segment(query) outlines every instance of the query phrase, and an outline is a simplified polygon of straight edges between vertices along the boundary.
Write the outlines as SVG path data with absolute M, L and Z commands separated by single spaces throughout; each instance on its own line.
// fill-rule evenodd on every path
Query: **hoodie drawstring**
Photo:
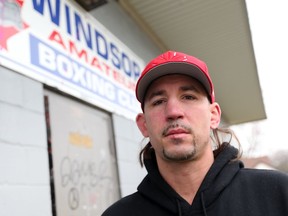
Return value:
M 178 199 L 176 199 L 178 208 L 178 216 L 182 216 L 182 212 L 180 203 Z
M 204 197 L 204 193 L 202 191 L 201 196 L 201 202 L 203 211 L 205 216 L 208 216 L 206 210 Z

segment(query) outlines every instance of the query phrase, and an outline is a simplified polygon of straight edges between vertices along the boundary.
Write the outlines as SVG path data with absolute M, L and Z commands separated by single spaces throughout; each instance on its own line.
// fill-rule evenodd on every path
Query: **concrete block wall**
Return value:
M 138 129 L 135 121 L 132 121 L 118 115 L 113 115 L 113 124 L 114 130 L 116 151 L 117 157 L 118 167 L 120 186 L 121 196 L 123 197 L 132 193 L 136 191 L 139 184 L 147 173 L 145 168 L 141 168 L 138 158 L 139 153 L 142 148 L 148 141 L 143 140 L 143 136 Z
M 43 97 L 43 88 L 42 84 L 3 67 L 0 67 L 0 174 L 0 216 L 52 216 L 50 189 L 48 157 L 46 135 L 45 117 Z

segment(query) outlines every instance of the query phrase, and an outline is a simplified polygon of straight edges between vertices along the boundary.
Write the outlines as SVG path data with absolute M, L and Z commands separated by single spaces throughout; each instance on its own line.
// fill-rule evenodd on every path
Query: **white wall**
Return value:
M 145 144 L 147 143 L 143 141 L 143 137 L 137 127 L 135 122 L 127 119 L 123 117 L 117 115 L 113 115 L 113 122 L 115 138 L 115 142 L 117 158 L 121 195 L 122 197 L 130 194 L 136 191 L 137 187 L 147 173 L 145 168 L 141 168 L 140 163 L 138 159 L 139 153 L 142 148 L 142 143 Z
M 47 146 L 43 93 L 43 88 L 42 84 L 5 68 L 0 67 L 0 174 L 0 215 L 3 216 L 47 216 L 52 215 L 51 210 L 51 203 Z M 113 123 L 117 156 L 121 196 L 125 196 L 136 191 L 138 185 L 146 174 L 146 170 L 140 167 L 138 156 L 142 147 L 141 144 L 145 145 L 147 141 L 143 141 L 143 138 L 138 129 L 135 122 L 118 115 L 113 115 Z
M 0 216 L 48 216 L 52 215 L 51 210 L 50 183 L 49 185 L 48 160 L 44 108 L 42 86 L 41 84 L 9 70 L 0 66 L 0 174 Z

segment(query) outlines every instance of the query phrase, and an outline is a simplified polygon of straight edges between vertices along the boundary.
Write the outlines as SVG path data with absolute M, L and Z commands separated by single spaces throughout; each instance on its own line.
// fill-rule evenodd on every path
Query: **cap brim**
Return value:
M 190 63 L 180 62 L 167 62 L 169 63 L 162 64 L 153 68 L 145 74 L 139 82 L 137 88 L 137 98 L 142 104 L 147 90 L 149 86 L 153 81 L 162 76 L 174 74 L 181 74 L 189 76 L 199 81 L 204 87 L 209 95 L 210 95 L 211 91 L 210 82 L 209 84 L 209 79 L 201 69 L 195 65 Z

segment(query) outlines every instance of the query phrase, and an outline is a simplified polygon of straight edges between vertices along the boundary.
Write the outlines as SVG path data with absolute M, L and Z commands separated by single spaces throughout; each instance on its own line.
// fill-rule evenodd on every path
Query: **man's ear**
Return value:
M 139 113 L 136 118 L 136 122 L 138 127 L 140 131 L 144 137 L 148 137 L 148 132 L 147 130 L 145 117 L 143 113 Z
M 211 105 L 211 120 L 210 127 L 211 129 L 215 129 L 219 126 L 221 119 L 221 109 L 219 104 L 215 102 L 212 104 Z

